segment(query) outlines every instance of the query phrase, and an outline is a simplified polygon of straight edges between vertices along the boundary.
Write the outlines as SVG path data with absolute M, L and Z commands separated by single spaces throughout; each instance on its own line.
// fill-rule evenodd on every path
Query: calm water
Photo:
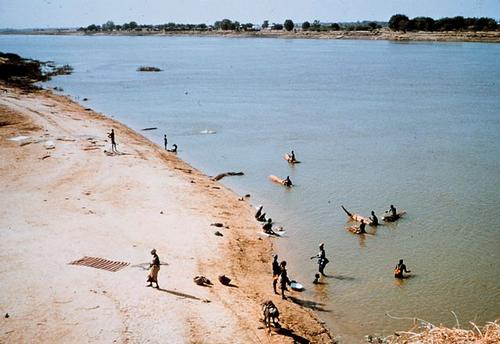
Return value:
M 351 41 L 161 37 L 80 37 L 0 36 L 0 49 L 39 59 L 71 64 L 76 69 L 73 75 L 55 78 L 49 85 L 62 87 L 66 93 L 79 98 L 89 97 L 88 106 L 110 115 L 136 129 L 155 126 L 161 130 L 145 133 L 159 144 L 165 131 L 170 143 L 178 143 L 181 157 L 210 175 L 228 171 L 244 171 L 246 176 L 223 179 L 225 184 L 242 194 L 250 193 L 254 204 L 262 203 L 270 215 L 288 230 L 288 238 L 276 240 L 281 258 L 289 261 L 289 274 L 304 283 L 308 289 L 301 297 L 320 307 L 319 315 L 349 342 L 360 340 L 365 333 L 389 334 L 393 329 L 406 329 L 412 322 L 390 319 L 385 313 L 402 317 L 419 317 L 435 323 L 454 325 L 453 310 L 464 324 L 470 320 L 480 323 L 500 317 L 500 223 L 498 211 L 500 207 L 500 45 L 448 43 L 396 43 L 381 41 Z M 380 215 L 392 203 L 409 214 L 397 223 L 379 227 L 375 235 L 355 236 L 345 230 L 346 219 L 339 205 L 366 215 L 373 209 Z M 331 262 L 326 269 L 333 277 L 324 280 L 325 284 L 315 287 L 311 284 L 317 265 L 308 258 L 315 254 L 320 241 L 325 243 Z M 392 276 L 392 268 L 403 257 L 415 276 L 398 284 Z M 287 191 L 265 179 L 270 174 L 290 176 L 297 186 Z M 282 159 L 282 155 L 293 148 L 302 163 L 292 168 Z M 136 68 L 141 65 L 153 65 L 164 69 L 162 73 L 137 73 Z M 215 135 L 200 135 L 204 129 L 217 131 Z

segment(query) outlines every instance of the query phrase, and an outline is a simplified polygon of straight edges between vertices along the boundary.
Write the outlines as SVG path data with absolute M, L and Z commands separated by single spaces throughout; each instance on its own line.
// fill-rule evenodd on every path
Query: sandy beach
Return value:
M 271 256 L 275 239 L 259 235 L 260 227 L 254 219 L 251 198 L 243 200 L 233 192 L 122 124 L 75 103 L 68 98 L 44 90 L 33 92 L 2 86 L 0 90 L 0 174 L 2 184 L 0 202 L 0 277 L 2 292 L 0 296 L 0 342 L 9 343 L 33 342 L 42 343 L 284 343 L 301 342 L 332 343 L 332 336 L 311 310 L 316 305 L 303 299 L 299 292 L 291 292 L 289 300 L 284 301 L 272 291 Z M 283 332 L 268 334 L 261 321 L 261 303 L 271 299 L 280 309 Z M 68 264 L 85 256 L 96 257 L 130 264 L 117 272 Z M 162 264 L 159 274 L 159 290 L 145 287 L 152 248 L 157 250 Z M 113 128 L 116 133 L 119 154 L 111 154 L 107 134 Z M 192 280 L 201 274 L 214 282 L 212 287 L 197 286 Z M 216 278 L 223 274 L 231 277 L 232 286 L 223 286 Z M 212 223 L 222 223 L 224 227 L 214 227 Z M 223 236 L 213 235 L 218 230 Z
M 500 31 L 438 31 L 434 32 L 426 31 L 405 32 L 399 31 L 393 31 L 387 28 L 383 28 L 370 31 L 340 30 L 336 31 L 306 31 L 299 29 L 295 31 L 264 30 L 260 31 L 221 31 L 217 30 L 211 31 L 142 31 L 108 32 L 86 33 L 70 29 L 44 29 L 31 31 L 9 32 L 4 32 L 1 34 L 42 35 L 106 36 L 189 36 L 212 37 L 249 38 L 272 38 L 295 39 L 335 39 L 358 40 L 418 41 L 427 42 L 469 42 L 500 43 Z

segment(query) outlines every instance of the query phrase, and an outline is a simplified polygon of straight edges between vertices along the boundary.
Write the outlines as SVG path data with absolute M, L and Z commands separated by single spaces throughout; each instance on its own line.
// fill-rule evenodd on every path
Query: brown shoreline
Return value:
M 272 292 L 270 268 L 273 240 L 256 234 L 261 230 L 253 217 L 253 208 L 231 191 L 123 124 L 81 106 L 69 99 L 46 90 L 30 92 L 1 85 L 0 116 L 0 150 L 3 160 L 0 165 L 3 195 L 0 201 L 0 224 L 3 253 L 0 257 L 3 291 L 0 297 L 0 312 L 11 314 L 0 321 L 0 341 L 79 342 L 115 341 L 120 342 L 162 341 L 167 336 L 171 341 L 215 343 L 230 340 L 236 343 L 281 343 L 302 342 L 329 343 L 334 341 L 329 331 L 313 312 L 293 302 L 301 299 L 300 293 L 292 292 L 292 301 L 284 301 Z M 160 272 L 160 285 L 169 289 L 161 295 L 143 287 L 145 272 L 129 267 L 115 274 L 66 264 L 84 255 L 102 254 L 107 258 L 135 262 L 149 259 L 149 249 L 154 246 L 168 263 Z M 280 309 L 284 334 L 269 335 L 262 325 L 260 303 L 270 298 Z M 118 137 L 119 149 L 128 154 L 113 157 L 102 153 L 108 146 L 105 132 L 114 127 Z M 215 283 L 212 288 L 198 287 L 192 281 L 193 275 L 205 275 Z M 216 279 L 221 273 L 230 276 L 237 287 L 223 287 Z M 224 238 L 215 237 L 210 222 L 222 222 Z M 33 137 L 29 144 L 6 140 L 19 134 Z M 48 139 L 56 142 L 55 150 L 47 150 L 43 145 Z
M 454 42 L 471 42 L 494 43 L 500 43 L 500 31 L 457 31 L 435 32 L 402 32 L 392 31 L 385 28 L 371 31 L 319 31 L 321 32 L 299 30 L 296 32 L 276 31 L 266 30 L 255 32 L 215 31 L 182 31 L 150 32 L 146 31 L 138 32 L 85 33 L 76 31 L 56 30 L 31 31 L 13 32 L 4 32 L 0 33 L 4 35 L 63 35 L 86 36 L 156 36 L 160 37 L 179 36 L 216 37 L 249 38 L 272 38 L 295 39 L 332 39 L 355 40 L 386 40 L 391 41 Z

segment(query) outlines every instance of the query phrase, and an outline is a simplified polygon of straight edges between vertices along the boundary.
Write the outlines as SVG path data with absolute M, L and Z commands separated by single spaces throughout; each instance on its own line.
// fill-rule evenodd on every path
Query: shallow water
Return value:
M 273 219 L 286 228 L 288 237 L 275 240 L 281 258 L 289 261 L 289 274 L 304 284 L 307 290 L 301 295 L 337 333 L 343 333 L 347 342 L 358 341 L 365 334 L 385 334 L 411 326 L 411 321 L 390 319 L 385 313 L 400 317 L 419 317 L 435 323 L 454 324 L 453 310 L 463 324 L 470 320 L 480 323 L 500 317 L 500 219 L 500 45 L 471 43 L 401 43 L 373 41 L 198 38 L 194 37 L 118 37 L 0 36 L 0 49 L 39 59 L 71 64 L 76 69 L 73 75 L 55 78 L 49 85 L 62 87 L 64 92 L 80 99 L 87 97 L 86 105 L 110 115 L 136 129 L 157 126 L 159 130 L 142 133 L 162 145 L 163 132 L 168 134 L 169 144 L 178 143 L 181 157 L 210 175 L 228 171 L 245 171 L 245 177 L 227 177 L 222 182 L 242 194 L 250 193 L 254 204 L 262 203 Z M 380 216 L 391 203 L 409 213 L 397 223 L 378 227 L 374 235 L 356 236 L 346 231 L 346 218 L 339 205 L 367 216 L 372 209 Z M 315 288 L 311 283 L 317 266 L 309 257 L 316 254 L 318 242 L 324 242 L 330 262 L 325 271 L 333 276 Z M 413 277 L 398 283 L 392 276 L 392 268 L 403 257 Z M 267 180 L 269 174 L 291 178 L 297 187 L 287 190 Z M 291 167 L 282 159 L 283 154 L 293 148 L 302 163 Z M 135 70 L 141 65 L 151 65 L 164 69 L 159 73 L 140 73 Z M 216 131 L 211 135 L 199 133 L 205 130 Z

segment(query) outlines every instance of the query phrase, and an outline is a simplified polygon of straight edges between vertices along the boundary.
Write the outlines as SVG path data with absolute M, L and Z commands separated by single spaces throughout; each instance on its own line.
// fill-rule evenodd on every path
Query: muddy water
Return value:
M 160 129 L 144 133 L 162 145 L 163 132 L 168 134 L 169 144 L 178 143 L 181 157 L 211 175 L 229 171 L 244 171 L 246 176 L 225 178 L 223 182 L 241 194 L 251 193 L 253 204 L 263 203 L 268 214 L 287 229 L 288 237 L 276 240 L 278 254 L 289 262 L 289 274 L 308 288 L 301 296 L 346 342 L 357 342 L 366 334 L 387 334 L 410 326 L 412 321 L 391 319 L 387 314 L 398 317 L 419 317 L 435 323 L 454 324 L 453 310 L 463 324 L 470 320 L 480 323 L 500 317 L 500 219 L 500 55 L 500 44 L 404 43 L 360 41 L 198 38 L 192 37 L 84 37 L 0 36 L 0 50 L 70 64 L 76 68 L 73 75 L 54 79 L 49 85 L 63 87 L 65 92 L 80 99 L 89 98 L 88 105 L 136 128 L 156 127 Z M 372 209 L 379 215 L 392 204 L 409 212 L 401 221 L 369 230 L 372 234 L 357 236 L 346 231 L 347 219 L 340 208 L 340 204 L 367 217 Z M 308 258 L 317 253 L 318 242 L 324 242 L 331 262 L 325 269 L 330 276 L 317 286 L 311 285 L 317 264 Z M 403 281 L 394 281 L 392 271 L 399 258 L 404 258 L 412 277 Z M 270 174 L 291 178 L 297 187 L 287 190 L 266 180 Z M 290 167 L 281 156 L 293 148 L 302 164 Z M 164 69 L 159 73 L 140 73 L 135 70 L 139 65 L 151 65 Z

